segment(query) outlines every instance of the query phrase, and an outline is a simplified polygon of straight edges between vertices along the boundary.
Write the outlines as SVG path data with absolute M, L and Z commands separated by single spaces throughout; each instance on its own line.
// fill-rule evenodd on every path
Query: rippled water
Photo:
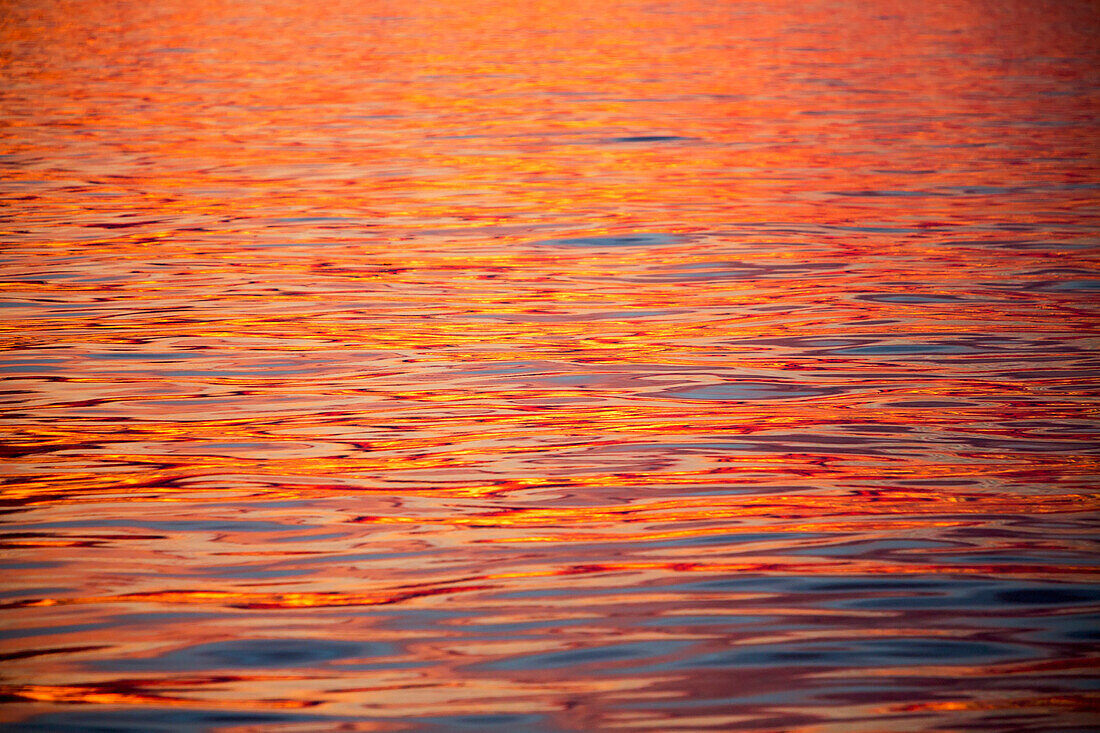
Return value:
M 1 721 L 12 731 L 941 731 L 1087 731 L 1098 724 L 1096 386 L 1098 6 L 1087 1 L 621 2 L 185 0 L 0 2 L 4 345 L 3 650 Z

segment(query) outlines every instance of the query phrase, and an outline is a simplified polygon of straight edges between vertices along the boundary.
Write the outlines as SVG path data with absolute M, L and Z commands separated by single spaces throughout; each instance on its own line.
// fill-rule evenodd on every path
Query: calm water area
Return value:
M 1097 413 L 1100 180 L 1100 4 L 1087 0 L 0 0 L 0 275 L 3 463 L 0 502 L 0 729 L 20 733 L 653 732 L 867 733 L 1096 731 L 1100 725 L 1100 580 Z

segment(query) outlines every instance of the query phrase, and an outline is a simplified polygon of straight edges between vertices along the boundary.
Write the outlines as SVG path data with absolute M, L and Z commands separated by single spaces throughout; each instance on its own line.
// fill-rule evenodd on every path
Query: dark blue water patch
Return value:
M 999 239 L 991 238 L 989 239 L 949 239 L 940 242 L 945 245 L 976 246 L 985 246 L 999 248 L 1018 248 L 1036 244 L 1035 240 L 1023 239 Z
M 90 228 L 113 229 L 126 229 L 148 225 L 159 224 L 164 220 L 137 220 L 139 221 L 111 222 L 102 222 L 83 224 L 79 226 Z
M 290 369 L 265 366 L 259 369 L 247 370 L 157 370 L 157 374 L 162 377 L 264 377 L 277 375 L 281 376 L 301 374 L 317 374 L 317 369 L 312 367 L 308 368 Z
M 863 695 L 868 702 L 880 704 L 888 701 L 883 684 L 865 686 L 852 684 L 850 679 L 846 679 L 841 692 L 831 692 L 827 689 L 809 685 L 796 689 L 786 689 L 781 692 L 737 694 L 738 687 L 734 686 L 727 688 L 731 694 L 702 695 L 694 698 L 677 700 L 663 699 L 660 703 L 661 709 L 684 709 L 715 708 L 717 713 L 724 713 L 733 707 L 764 706 L 819 705 L 833 697 L 850 704 L 854 696 Z M 902 686 L 892 679 L 889 686 L 889 694 L 900 701 L 910 702 L 921 697 L 922 688 Z M 618 707 L 625 709 L 646 709 L 654 707 L 652 700 L 624 704 Z M 729 674 L 728 670 L 712 668 L 707 671 L 712 675 Z M 757 731 L 765 729 L 755 722 L 750 730 Z M 788 730 L 784 727 L 773 728 L 769 726 L 766 730 Z
M 760 593 L 786 596 L 789 602 L 804 602 L 827 608 L 887 610 L 964 609 L 990 614 L 1009 615 L 1032 609 L 1086 607 L 1100 602 L 1100 585 L 1029 581 L 1015 582 L 945 574 L 941 577 L 916 576 L 905 577 L 851 576 L 846 577 L 748 576 L 706 580 L 674 586 L 679 592 Z
M 1027 242 L 1014 246 L 1009 246 L 1005 248 L 1024 250 L 1081 250 L 1095 250 L 1096 246 L 1094 242 L 1084 241 L 1063 241 L 1050 242 L 1044 241 Z
M 932 191 L 890 190 L 886 189 L 880 190 L 866 189 L 868 190 L 838 191 L 830 191 L 825 193 L 837 196 L 864 198 L 872 198 L 883 197 L 888 198 L 911 197 L 920 198 L 949 196 L 945 193 Z
M 1100 554 L 1085 550 L 1075 551 L 1044 548 L 1032 554 L 1025 550 L 1002 554 L 987 553 L 975 554 L 965 552 L 958 554 L 939 554 L 936 558 L 936 562 L 978 565 L 991 564 L 1016 565 L 1048 565 L 1054 568 L 1066 565 L 1079 565 L 1100 566 Z
M 406 631 L 411 630 L 427 630 L 438 631 L 443 628 L 452 629 L 452 625 L 447 622 L 459 619 L 469 619 L 469 613 L 462 611 L 417 610 L 406 609 L 396 613 L 391 610 L 381 611 L 376 608 L 368 608 L 357 611 L 348 610 L 340 615 L 349 615 L 370 617 L 371 623 L 377 625 L 377 628 Z
M 298 577 L 312 574 L 314 571 L 310 569 L 261 569 L 236 566 L 231 567 L 217 566 L 195 569 L 188 572 L 176 572 L 173 577 L 216 577 L 238 580 L 246 579 L 251 580 Z
M 0 599 L 15 598 L 35 598 L 46 597 L 65 594 L 73 591 L 74 589 L 70 587 L 32 587 L 28 588 L 7 590 L 0 590 Z
M 732 627 L 757 624 L 776 623 L 777 616 L 716 614 L 714 615 L 701 615 L 687 616 L 669 615 L 643 621 L 639 626 L 655 626 L 663 628 L 674 628 L 700 626 L 728 626 Z
M 988 287 L 1006 291 L 1030 291 L 1071 293 L 1076 292 L 1093 293 L 1100 289 L 1100 280 L 1089 278 L 1080 278 L 1068 279 L 1063 278 L 1054 280 L 1012 280 L 983 283 Z
M 130 672 L 146 671 L 167 672 L 187 671 L 192 672 L 225 669 L 275 669 L 313 667 L 344 659 L 356 659 L 366 657 L 392 656 L 395 652 L 392 646 L 385 643 L 337 641 L 317 639 L 253 639 L 206 643 L 175 650 L 150 658 L 131 658 L 97 661 L 93 667 L 102 670 Z
M 293 499 L 291 500 L 273 500 L 269 501 L 257 500 L 249 502 L 249 507 L 254 509 L 263 508 L 299 508 L 306 509 L 314 506 L 314 501 L 307 499 Z M 241 506 L 240 501 L 204 501 L 198 506 L 205 507 L 227 507 L 235 511 L 239 510 Z
M 853 424 L 855 425 L 837 426 L 840 430 L 847 430 L 888 436 L 893 435 L 904 435 L 914 432 L 914 428 L 909 426 L 887 425 Z
M 698 593 L 702 592 L 725 593 L 755 593 L 782 595 L 806 595 L 808 599 L 816 601 L 821 593 L 864 593 L 899 590 L 935 592 L 950 584 L 947 580 L 931 581 L 915 579 L 902 581 L 868 576 L 853 580 L 834 577 L 815 579 L 797 576 L 778 576 L 743 575 L 731 577 L 696 581 L 677 585 L 676 589 L 682 592 Z
M 40 626 L 0 630 L 0 639 L 9 639 L 32 638 L 38 636 L 48 636 L 52 637 L 70 633 L 113 628 L 128 628 L 140 625 L 188 623 L 209 619 L 225 619 L 225 614 L 207 613 L 185 613 L 159 612 L 157 613 L 141 613 L 119 614 L 98 622 L 63 626 Z
M 394 661 L 392 662 L 358 663 L 338 663 L 333 665 L 333 669 L 341 672 L 364 671 L 369 671 L 373 672 L 382 671 L 407 670 L 418 669 L 431 666 L 431 663 L 426 661 Z
M 6 640 L 30 638 L 41 636 L 55 637 L 66 634 L 110 628 L 114 627 L 113 622 L 104 622 L 102 623 L 92 623 L 22 628 L 0 630 L 0 639 Z
M 485 728 L 512 726 L 532 723 L 539 720 L 538 716 L 515 714 L 497 714 L 493 715 L 471 715 L 450 717 L 445 720 L 449 724 L 464 727 L 472 727 L 478 730 Z
M 526 631 L 543 631 L 573 626 L 583 626 L 592 624 L 591 618 L 578 618 L 574 619 L 558 618 L 547 620 L 495 623 L 485 623 L 479 622 L 475 619 L 471 623 L 467 617 L 461 624 L 446 624 L 447 628 L 476 631 L 480 634 L 486 632 L 492 634 L 513 634 Z
M 645 660 L 666 656 L 694 643 L 687 641 L 672 641 L 664 640 L 615 644 L 564 651 L 510 657 L 499 661 L 476 665 L 475 669 L 498 671 L 535 671 L 600 664 L 612 664 L 631 661 Z
M 963 302 L 965 300 L 955 296 L 931 294 L 868 294 L 857 296 L 857 299 L 871 302 L 894 303 L 903 304 Z
M 498 314 L 463 314 L 462 317 L 467 319 L 499 321 L 521 323 L 558 322 L 566 321 L 573 322 L 611 320 L 621 321 L 643 319 L 685 313 L 680 309 L 667 309 L 665 310 L 625 310 L 596 313 L 577 314 L 569 312 L 542 314 L 512 313 Z
M 937 587 L 924 586 L 910 589 L 900 587 L 878 596 L 872 595 L 887 590 L 881 587 L 863 587 L 862 591 L 853 591 L 854 598 L 824 604 L 832 607 L 881 610 L 942 609 L 979 609 L 986 613 L 1008 614 L 1033 609 L 1060 607 L 1085 606 L 1100 603 L 1100 586 L 1074 585 L 1070 586 L 1013 584 L 1005 582 L 977 582 L 954 581 L 942 583 Z M 821 588 L 826 593 L 829 588 Z
M 872 431 L 870 436 L 857 434 L 837 435 L 802 433 L 759 434 L 751 436 L 754 442 L 751 447 L 756 450 L 775 450 L 775 444 L 782 446 L 798 446 L 798 450 L 809 448 L 825 448 L 834 453 L 857 453 L 863 455 L 879 454 L 884 446 L 891 451 L 913 446 L 911 441 L 898 439 L 879 431 Z
M 703 535 L 672 540 L 662 540 L 646 541 L 632 540 L 631 544 L 635 546 L 649 548 L 686 547 L 702 547 L 720 545 L 733 546 L 758 542 L 777 541 L 777 540 L 788 541 L 825 537 L 820 533 L 728 533 L 708 535 Z M 588 546 L 590 543 L 579 543 Z
M 900 540 L 872 540 L 859 542 L 798 548 L 784 550 L 785 554 L 841 557 L 888 553 L 903 550 L 918 550 L 952 548 L 958 545 L 940 541 L 914 540 Z M 937 555 L 937 560 L 942 559 Z
M 740 345 L 750 345 L 777 346 L 801 350 L 829 350 L 844 347 L 856 347 L 875 343 L 890 337 L 888 335 L 872 333 L 849 337 L 793 337 L 748 339 L 740 339 L 730 342 Z
M 539 378 L 540 383 L 570 387 L 597 387 L 618 381 L 626 381 L 631 380 L 630 376 L 617 373 L 594 373 L 590 374 L 572 374 Z
M 76 307 L 82 309 L 72 310 L 62 310 L 55 306 L 47 306 L 40 309 L 42 312 L 36 315 L 40 317 L 51 318 L 78 318 L 87 317 L 93 313 L 96 306 Z M 98 278 L 96 279 L 88 278 L 81 281 L 84 282 L 97 282 L 108 281 L 123 278 Z
M 0 561 L 0 570 L 44 569 L 47 568 L 64 567 L 65 563 L 56 561 L 36 562 L 6 562 Z
M 139 708 L 107 709 L 89 706 L 81 709 L 42 714 L 21 722 L 5 724 L 5 731 L 11 733 L 206 733 L 231 727 L 256 726 L 277 726 L 282 724 L 336 722 L 350 719 L 331 716 L 296 713 L 256 712 L 237 712 L 222 710 L 204 710 L 145 707 Z
M 488 713 L 477 715 L 437 716 L 416 718 L 414 730 L 424 733 L 447 733 L 451 731 L 486 731 L 507 730 L 511 733 L 560 733 L 561 729 L 546 715 L 502 713 L 496 714 Z
M 938 343 L 908 343 L 904 344 L 884 344 L 832 350 L 834 354 L 880 356 L 938 354 L 954 354 L 973 353 L 974 349 L 962 346 Z
M 601 142 L 610 143 L 646 143 L 679 142 L 694 141 L 698 138 L 672 135 L 637 135 L 633 136 L 626 136 L 606 138 Z
M 645 281 L 688 281 L 697 282 L 726 279 L 750 279 L 754 280 L 787 277 L 817 273 L 824 273 L 841 269 L 844 264 L 808 262 L 791 265 L 758 265 L 740 262 L 700 262 L 676 266 L 665 270 L 658 270 L 643 278 L 636 278 Z
M 349 217 L 315 216 L 305 216 L 301 217 L 289 217 L 275 218 L 270 221 L 277 223 L 287 223 L 291 224 L 300 223 L 329 222 L 339 222 L 352 221 L 356 220 Z
M 1054 292 L 1091 292 L 1100 291 L 1100 280 L 1092 279 L 1076 279 L 1045 283 L 1033 288 L 1038 290 Z
M 1049 643 L 1100 644 L 1100 615 L 1093 612 L 1071 616 L 1060 614 L 1053 623 L 1045 628 L 1035 630 L 1021 635 L 1030 641 Z M 1030 622 L 1034 625 L 1036 619 L 1023 619 Z M 1094 680 L 1094 684 L 1100 685 L 1100 678 Z
M 683 236 L 660 233 L 632 233 L 628 234 L 539 240 L 530 243 L 534 245 L 545 246 L 600 249 L 605 248 L 632 247 L 663 247 L 679 244 L 686 240 Z
M 1030 189 L 1014 186 L 1004 186 L 972 185 L 970 186 L 949 186 L 943 187 L 945 191 L 955 194 L 976 195 L 994 195 L 1025 192 Z
M 1036 652 L 1020 644 L 938 638 L 855 639 L 840 637 L 834 640 L 798 643 L 746 645 L 720 652 L 698 655 L 657 666 L 655 671 L 666 669 L 694 669 L 724 667 L 746 668 L 783 666 L 870 667 L 911 666 L 915 663 L 926 662 L 941 665 L 974 665 L 1033 659 Z
M 504 362 L 483 362 L 470 364 L 467 368 L 448 370 L 448 376 L 452 378 L 458 378 L 470 376 L 491 376 L 513 374 L 524 374 L 535 375 L 557 371 L 561 369 L 561 364 L 550 361 L 506 361 Z
M 0 369 L 16 371 L 21 367 L 33 367 L 65 363 L 66 359 L 56 358 L 42 358 L 40 359 L 19 359 L 5 360 L 0 363 Z
M 825 387 L 817 387 L 796 383 L 772 382 L 749 382 L 745 381 L 702 385 L 673 389 L 652 393 L 646 396 L 685 400 L 718 401 L 745 401 L 794 399 L 842 394 L 845 390 L 841 388 Z
M 344 538 L 350 536 L 350 532 L 326 532 L 324 533 L 305 535 L 296 535 L 273 538 L 266 540 L 273 543 L 290 543 L 309 542 L 323 540 Z
M 1018 606 L 1065 606 L 1100 603 L 1100 585 L 1062 587 L 1046 585 L 1044 586 L 1020 586 L 998 591 L 992 593 L 992 599 L 999 604 Z
M 684 313 L 683 309 L 643 310 L 619 310 L 586 315 L 584 320 L 627 320 L 673 315 Z

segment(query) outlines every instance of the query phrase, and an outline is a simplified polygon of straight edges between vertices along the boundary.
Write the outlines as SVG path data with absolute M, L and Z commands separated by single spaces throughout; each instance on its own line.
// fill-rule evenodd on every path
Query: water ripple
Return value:
M 109 3 L 7 3 L 0 38 L 5 67 L 0 188 L 3 446 L 0 726 L 13 731 L 793 731 L 1079 731 L 1095 729 L 1098 593 L 1096 370 L 1096 15 L 1086 3 L 836 2 L 482 3 Z

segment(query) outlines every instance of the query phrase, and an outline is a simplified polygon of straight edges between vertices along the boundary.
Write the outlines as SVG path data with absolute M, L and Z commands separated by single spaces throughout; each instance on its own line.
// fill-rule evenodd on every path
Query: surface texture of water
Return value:
M 1096 432 L 1098 5 L 1087 1 L 620 2 L 185 0 L 0 2 L 2 220 L 4 461 L 1 717 L 11 731 L 806 731 L 1086 731 L 1097 725 Z

